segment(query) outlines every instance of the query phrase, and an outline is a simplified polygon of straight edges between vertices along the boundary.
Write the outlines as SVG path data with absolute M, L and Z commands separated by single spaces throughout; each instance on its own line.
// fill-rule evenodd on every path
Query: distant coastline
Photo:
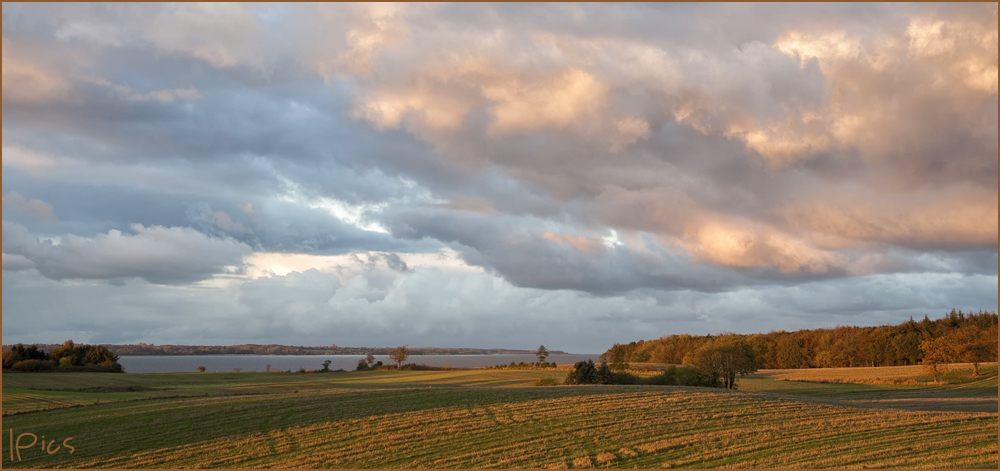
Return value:
M 227 346 L 182 345 L 157 345 L 141 343 L 123 345 L 101 344 L 121 356 L 160 356 L 183 355 L 368 355 L 387 355 L 396 347 L 341 347 L 336 345 L 326 346 L 291 346 L 271 344 L 266 345 L 250 344 Z M 534 354 L 535 350 L 527 350 L 495 348 L 491 349 L 461 348 L 413 347 L 409 349 L 409 355 L 486 355 L 509 354 Z M 35 344 L 39 349 L 47 352 L 60 345 L 56 344 Z M 566 352 L 550 349 L 549 354 L 566 354 Z

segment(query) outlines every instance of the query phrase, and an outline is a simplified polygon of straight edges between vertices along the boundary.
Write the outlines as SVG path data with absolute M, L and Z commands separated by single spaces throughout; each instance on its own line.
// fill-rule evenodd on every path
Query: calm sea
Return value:
M 322 368 L 322 363 L 327 360 L 331 361 L 330 369 L 355 370 L 359 360 L 365 359 L 365 355 L 215 355 L 185 356 L 121 356 L 118 362 L 130 373 L 195 372 L 199 366 L 204 366 L 208 372 L 231 372 L 238 367 L 244 372 L 264 372 L 269 364 L 271 370 L 296 371 L 301 368 L 309 370 L 318 370 Z M 538 360 L 533 354 L 500 354 L 498 355 L 412 355 L 404 362 L 434 366 L 450 366 L 454 368 L 473 368 L 523 362 L 527 363 Z M 551 354 L 546 361 L 561 364 L 569 364 L 590 359 L 597 362 L 600 354 Z M 376 361 L 381 361 L 385 364 L 394 363 L 385 355 L 375 355 Z

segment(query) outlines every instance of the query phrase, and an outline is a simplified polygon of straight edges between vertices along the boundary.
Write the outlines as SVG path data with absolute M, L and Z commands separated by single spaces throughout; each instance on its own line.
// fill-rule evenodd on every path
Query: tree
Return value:
M 713 338 L 710 342 L 685 356 L 684 363 L 697 368 L 712 378 L 714 383 L 722 378 L 724 386 L 728 389 L 734 389 L 736 375 L 746 375 L 757 371 L 758 363 L 751 345 L 746 341 L 744 337 L 733 334 L 724 334 Z
M 960 361 L 972 363 L 974 371 L 974 376 L 979 376 L 979 363 L 983 362 L 996 361 L 997 357 L 997 343 L 996 338 L 992 337 L 989 332 L 981 329 L 974 325 L 968 325 L 953 332 L 947 336 L 955 351 L 956 356 Z
M 546 346 L 542 345 L 533 353 L 539 358 L 539 363 L 541 363 L 545 362 L 545 360 L 549 355 L 549 351 L 544 347 Z
M 63 357 L 70 357 L 73 365 L 82 365 L 84 353 L 81 348 L 75 345 L 72 340 L 68 340 L 60 346 L 55 348 L 49 353 L 52 360 L 59 363 Z
M 949 338 L 943 336 L 930 340 L 925 340 L 920 343 L 920 349 L 924 354 L 922 362 L 926 369 L 933 377 L 935 382 L 938 382 L 940 376 L 944 375 L 948 370 L 947 364 L 950 362 L 954 354 L 954 350 Z
M 202 366 L 198 366 L 197 369 L 197 370 L 199 373 L 203 373 L 206 371 L 206 367 Z
M 332 360 L 325 360 L 322 364 L 323 368 L 319 371 L 325 372 L 329 372 L 330 371 L 329 367 L 332 362 L 330 361 Z
M 265 366 L 265 370 L 266 372 L 270 372 L 271 368 L 271 366 L 270 364 L 266 364 Z
M 564 382 L 566 384 L 592 384 L 596 382 L 597 378 L 597 372 L 593 360 L 588 360 L 575 363 L 572 369 L 567 376 Z
M 3 350 L 2 357 L 2 367 L 6 369 L 7 368 L 11 368 L 15 364 L 25 359 L 16 351 L 12 348 L 7 348 Z
M 83 364 L 94 364 L 102 366 L 110 366 L 117 362 L 120 357 L 102 345 L 92 346 L 85 345 L 81 348 L 85 352 L 83 356 Z
M 396 362 L 397 367 L 401 367 L 403 362 L 409 357 L 408 345 L 403 346 L 397 346 L 394 350 L 390 352 L 389 356 L 392 361 Z
M 606 362 L 602 362 L 596 370 L 595 377 L 595 382 L 598 384 L 614 384 L 615 380 L 614 375 Z
M 375 360 L 374 354 L 368 353 L 365 359 L 366 364 L 370 367 L 374 364 Z

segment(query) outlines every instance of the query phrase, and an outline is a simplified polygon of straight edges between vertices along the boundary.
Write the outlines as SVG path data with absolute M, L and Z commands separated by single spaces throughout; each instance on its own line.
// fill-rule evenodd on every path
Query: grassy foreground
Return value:
M 532 386 L 539 377 L 563 378 L 564 371 L 453 370 L 449 371 L 391 371 L 314 374 L 237 373 L 120 375 L 91 373 L 13 374 L 3 376 L 2 467 L 281 467 L 582 468 L 586 467 L 645 468 L 684 467 L 897 467 L 998 468 L 997 367 L 983 369 L 984 377 L 937 385 L 818 383 L 774 379 L 766 372 L 740 382 L 741 391 L 661 386 Z M 49 454 L 36 445 L 11 458 L 9 429 L 57 442 L 72 436 L 73 454 L 65 448 Z

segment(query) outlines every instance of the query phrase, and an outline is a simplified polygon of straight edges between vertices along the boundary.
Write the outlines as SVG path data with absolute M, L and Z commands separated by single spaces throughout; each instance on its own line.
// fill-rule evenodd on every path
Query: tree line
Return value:
M 118 363 L 119 355 L 102 345 L 87 345 L 75 344 L 71 339 L 62 344 L 46 351 L 34 345 L 26 347 L 22 344 L 5 347 L 2 353 L 2 368 L 20 372 L 35 372 L 60 370 L 65 371 L 81 371 L 124 372 L 122 366 Z
M 352 355 L 365 354 L 388 355 L 395 351 L 395 347 L 343 347 L 335 345 L 325 346 L 292 346 L 272 344 L 248 344 L 225 346 L 197 345 L 158 345 L 140 343 L 136 344 L 114 345 L 107 344 L 103 346 L 125 356 L 193 355 Z M 529 350 L 456 348 L 418 347 L 408 349 L 411 355 L 456 355 L 479 354 L 524 354 L 535 353 Z M 49 350 L 56 345 L 40 345 L 41 350 Z M 558 350 L 556 353 L 565 353 Z
M 932 320 L 926 316 L 918 322 L 912 319 L 901 324 L 872 327 L 838 327 L 830 329 L 799 330 L 794 332 L 774 331 L 764 334 L 735 334 L 753 354 L 759 367 L 767 369 L 880 366 L 897 366 L 936 363 L 973 363 L 978 375 L 978 362 L 997 362 L 998 315 L 994 312 L 965 313 L 953 310 L 940 319 Z M 683 334 L 664 337 L 654 340 L 616 344 L 601 355 L 601 359 L 610 363 L 612 368 L 631 363 L 652 363 L 685 364 L 685 357 L 713 341 L 713 335 L 699 336 Z
M 604 358 L 599 366 L 591 360 L 576 363 L 564 380 L 564 384 L 641 384 L 719 387 L 730 389 L 736 389 L 736 377 L 756 372 L 760 366 L 759 359 L 745 336 L 733 334 L 725 334 L 707 338 L 696 347 L 688 351 L 682 359 L 683 366 L 671 365 L 656 376 L 641 376 L 627 372 L 628 364 L 620 361 L 610 366 Z

